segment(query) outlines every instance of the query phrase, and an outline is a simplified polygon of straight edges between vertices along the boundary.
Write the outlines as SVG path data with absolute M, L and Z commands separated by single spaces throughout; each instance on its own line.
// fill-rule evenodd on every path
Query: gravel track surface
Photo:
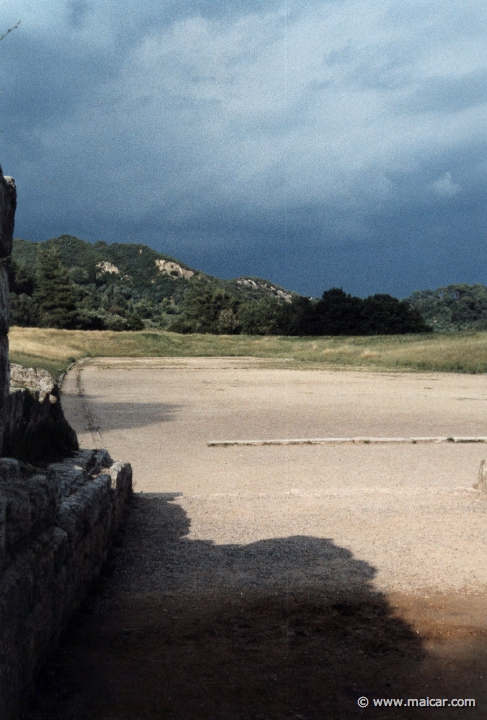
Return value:
M 132 461 L 137 492 L 152 493 L 155 503 L 161 492 L 189 518 L 185 541 L 201 541 L 212 547 L 200 572 L 208 572 L 208 583 L 264 582 L 257 570 L 257 558 L 266 552 L 256 544 L 270 540 L 287 548 L 290 538 L 300 538 L 300 548 L 312 539 L 331 541 L 374 567 L 374 584 L 378 589 L 403 591 L 412 588 L 481 590 L 487 585 L 487 497 L 473 489 L 486 448 L 482 445 L 346 446 L 206 447 L 209 439 L 261 439 L 305 437 L 484 435 L 487 427 L 487 383 L 483 376 L 306 371 L 266 368 L 265 361 L 210 359 L 90 360 L 81 370 L 90 416 L 98 429 L 96 438 L 114 457 Z M 336 577 L 342 562 L 330 565 L 326 548 L 323 563 L 315 549 L 306 563 L 304 549 L 299 564 L 300 579 L 307 574 L 318 582 Z M 222 546 L 252 545 L 252 560 L 245 571 L 236 566 L 234 579 L 221 561 Z M 85 446 L 94 439 L 71 410 L 72 375 L 65 385 L 63 402 Z M 164 574 L 156 573 L 152 583 L 155 590 L 167 586 Z M 193 582 L 185 559 L 181 584 Z M 281 582 L 282 566 L 263 583 Z
M 487 383 L 483 376 L 294 370 L 281 363 L 240 358 L 90 359 L 69 372 L 63 385 L 63 406 L 84 447 L 105 446 L 114 458 L 132 462 L 137 491 L 109 576 L 93 599 L 82 630 L 74 629 L 52 672 L 73 688 L 54 715 L 48 692 L 38 706 L 56 718 L 244 718 L 286 718 L 411 717 L 430 717 L 433 710 L 359 710 L 356 700 L 362 694 L 380 697 L 465 697 L 477 699 L 477 708 L 437 711 L 437 717 L 487 717 L 487 615 L 487 494 L 473 489 L 486 446 L 471 444 L 207 447 L 208 440 L 254 440 L 337 437 L 486 436 Z M 137 677 L 137 689 L 126 682 L 131 673 Z M 106 666 L 110 665 L 118 679 L 108 678 Z

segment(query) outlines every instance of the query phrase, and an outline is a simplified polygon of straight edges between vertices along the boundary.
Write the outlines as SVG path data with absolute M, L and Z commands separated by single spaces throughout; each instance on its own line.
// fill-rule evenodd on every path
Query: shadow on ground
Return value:
M 40 679 L 38 695 L 24 720 L 211 720 L 286 720 L 290 718 L 329 720 L 361 717 L 368 718 L 487 717 L 487 709 L 373 708 L 372 698 L 476 698 L 478 703 L 485 701 L 484 683 L 479 674 L 485 663 L 486 643 L 482 633 L 464 642 L 455 657 L 437 655 L 445 634 L 438 636 L 439 647 L 431 645 L 436 625 L 424 622 L 422 632 L 404 619 L 401 608 L 373 588 L 372 581 L 377 570 L 331 540 L 311 537 L 276 538 L 245 545 L 220 545 L 188 538 L 190 520 L 177 502 L 177 495 L 136 495 L 108 571 L 69 630 L 57 654 Z M 364 694 L 372 700 L 368 709 L 358 708 L 357 699 Z
M 137 402 L 136 406 L 137 412 L 129 412 L 127 402 L 106 402 L 103 398 L 99 398 L 100 406 L 103 412 L 103 417 L 109 418 L 110 430 L 129 429 L 147 426 L 160 423 L 174 421 L 182 405 L 174 404 L 168 404 L 157 402 Z M 89 402 L 89 408 L 94 417 L 95 421 L 97 420 L 99 409 L 97 396 L 91 395 L 84 395 L 85 399 Z

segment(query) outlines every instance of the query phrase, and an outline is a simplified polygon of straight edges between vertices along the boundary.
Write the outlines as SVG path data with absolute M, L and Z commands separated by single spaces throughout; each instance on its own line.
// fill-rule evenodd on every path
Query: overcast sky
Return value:
M 144 243 L 218 277 L 259 276 L 314 297 L 333 285 L 362 296 L 383 291 L 403 298 L 414 290 L 461 282 L 487 282 L 487 111 L 487 3 L 483 0 L 224 0 L 2 0 L 0 30 L 22 23 L 0 43 L 0 159 L 4 172 L 16 178 L 19 201 L 15 236 L 38 241 L 64 233 L 90 240 Z

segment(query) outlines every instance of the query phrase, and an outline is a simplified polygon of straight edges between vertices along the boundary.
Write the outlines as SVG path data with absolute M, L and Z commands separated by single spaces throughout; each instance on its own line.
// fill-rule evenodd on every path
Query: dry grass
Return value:
M 487 373 L 487 332 L 470 332 L 443 334 L 366 337 L 347 337 L 299 338 L 268 336 L 239 336 L 183 335 L 161 331 L 119 332 L 76 331 L 12 327 L 10 333 L 10 359 L 23 365 L 46 368 L 57 376 L 76 360 L 82 357 L 118 357 L 233 356 L 247 356 L 282 359 L 286 358 L 300 367 L 350 368 L 383 371 L 436 371 L 470 373 Z

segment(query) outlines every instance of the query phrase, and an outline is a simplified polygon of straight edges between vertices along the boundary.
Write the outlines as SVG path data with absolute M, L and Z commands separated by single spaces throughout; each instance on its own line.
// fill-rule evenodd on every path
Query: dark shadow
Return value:
M 331 540 L 302 536 L 268 539 L 246 545 L 222 545 L 188 538 L 191 521 L 177 502 L 178 493 L 135 495 L 107 573 L 70 629 L 54 659 L 40 680 L 37 700 L 25 720 L 133 720 L 137 718 L 183 720 L 335 720 L 363 717 L 394 718 L 430 718 L 434 709 L 372 707 L 373 698 L 476 697 L 452 682 L 455 673 L 436 679 L 437 666 L 431 665 L 422 638 L 371 584 L 377 570 Z M 486 717 L 471 709 L 437 711 L 436 717 Z M 356 702 L 360 696 L 368 696 L 372 705 L 362 710 Z
M 109 419 L 108 423 L 110 430 L 117 429 L 127 429 L 174 421 L 181 406 L 176 404 L 166 404 L 158 402 L 139 402 L 132 404 L 125 402 L 107 402 L 101 397 L 99 407 L 97 403 L 97 396 L 85 395 L 84 398 L 95 423 L 101 427 L 102 433 L 105 424 L 100 421 L 101 415 Z

